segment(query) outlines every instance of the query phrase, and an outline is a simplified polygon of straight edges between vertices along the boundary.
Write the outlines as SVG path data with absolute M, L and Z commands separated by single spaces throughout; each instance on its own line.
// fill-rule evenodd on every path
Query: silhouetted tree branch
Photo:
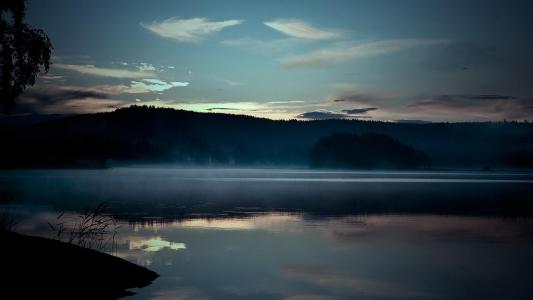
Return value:
M 34 28 L 24 22 L 26 7 L 24 0 L 2 0 L 0 3 L 0 100 L 6 113 L 10 112 L 13 106 L 15 99 L 23 92 L 25 88 L 34 84 L 37 75 L 43 67 L 46 73 L 49 69 L 52 46 L 48 37 L 42 30 Z

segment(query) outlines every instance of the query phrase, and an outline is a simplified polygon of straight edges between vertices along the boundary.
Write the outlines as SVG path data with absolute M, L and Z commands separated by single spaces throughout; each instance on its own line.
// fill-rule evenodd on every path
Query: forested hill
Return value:
M 413 124 L 357 120 L 281 121 L 242 116 L 214 113 L 197 113 L 188 111 L 140 106 L 133 106 L 108 113 L 84 114 L 35 124 L 15 126 L 0 125 L 3 143 L 0 152 L 0 168 L 29 167 L 97 166 L 115 163 L 158 162 L 169 162 L 185 164 L 220 165 L 308 166 L 311 149 L 321 138 L 337 133 L 350 133 L 357 134 L 372 133 L 385 135 L 428 155 L 433 168 L 468 168 L 472 169 L 489 168 L 533 168 L 533 123 L 441 123 Z

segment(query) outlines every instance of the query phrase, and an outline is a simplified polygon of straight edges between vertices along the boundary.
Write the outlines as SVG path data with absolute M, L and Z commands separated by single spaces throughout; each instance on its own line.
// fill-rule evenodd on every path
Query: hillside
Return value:
M 0 126 L 4 142 L 0 152 L 0 167 L 6 168 L 21 167 L 100 167 L 115 163 L 168 163 L 214 165 L 308 166 L 311 148 L 323 137 L 340 132 L 358 134 L 373 133 L 386 135 L 419 151 L 426 153 L 435 168 L 533 168 L 533 123 L 443 123 L 411 124 L 360 120 L 280 121 L 243 116 L 214 113 L 201 113 L 163 108 L 133 106 L 106 113 L 77 115 L 35 124 Z
M 385 135 L 369 133 L 358 135 L 347 133 L 338 133 L 320 139 L 311 150 L 310 159 L 310 166 L 314 168 L 355 169 L 364 169 L 368 170 L 377 169 L 411 169 L 426 168 L 430 167 L 430 161 L 426 154 Z

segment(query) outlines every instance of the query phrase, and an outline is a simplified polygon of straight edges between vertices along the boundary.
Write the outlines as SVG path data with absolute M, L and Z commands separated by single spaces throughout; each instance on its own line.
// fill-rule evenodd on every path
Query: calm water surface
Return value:
M 0 196 L 12 202 L 3 208 L 18 218 L 17 231 L 30 234 L 50 236 L 47 221 L 54 220 L 58 207 L 74 215 L 76 210 L 106 201 L 119 224 L 116 255 L 150 268 L 162 275 L 151 286 L 137 290 L 132 299 L 499 299 L 533 299 L 533 222 L 531 210 L 533 198 L 533 175 L 528 173 L 416 172 L 352 172 L 293 170 L 135 168 L 120 168 L 105 170 L 33 170 L 0 172 Z

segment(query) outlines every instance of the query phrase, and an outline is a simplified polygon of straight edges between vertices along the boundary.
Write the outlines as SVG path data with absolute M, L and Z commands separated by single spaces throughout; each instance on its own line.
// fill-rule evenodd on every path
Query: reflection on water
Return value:
M 161 239 L 161 237 L 156 237 L 152 238 L 138 241 L 134 240 L 129 240 L 129 250 L 140 250 L 150 252 L 156 252 L 164 249 L 179 250 L 186 249 L 186 245 L 183 243 L 178 243 L 166 241 Z
M 129 226 L 127 234 L 150 237 L 155 233 L 167 239 L 174 240 L 179 239 L 187 244 L 187 250 L 182 252 L 163 250 L 155 253 L 135 252 L 123 253 L 126 258 L 149 266 L 163 275 L 154 284 L 138 292 L 132 299 L 143 299 L 171 297 L 218 299 L 376 299 L 529 299 L 533 292 L 530 282 L 533 277 L 533 223 L 531 219 L 509 220 L 499 218 L 477 217 L 386 215 L 331 217 L 315 219 L 303 214 L 256 214 L 247 218 L 229 219 L 212 219 L 198 218 L 142 227 Z
M 533 299 L 533 217 L 525 209 L 532 200 L 533 190 L 530 174 L 496 174 L 401 172 L 337 172 L 222 170 L 210 172 L 203 170 L 147 170 L 145 174 L 141 169 L 132 171 L 118 170 L 90 171 L 18 172 L 0 176 L 0 182 L 17 200 L 8 210 L 18 218 L 17 232 L 48 236 L 47 222 L 57 217 L 50 203 L 61 204 L 74 209 L 102 200 L 109 200 L 120 226 L 116 241 L 116 255 L 152 269 L 161 275 L 152 285 L 136 290 L 137 294 L 129 299 L 480 299 Z M 501 214 L 511 202 L 522 214 Z M 264 178 L 258 181 L 237 182 L 234 178 Z M 399 179 L 403 182 L 383 182 L 383 178 Z M 225 181 L 215 180 L 225 176 L 233 179 Z M 293 181 L 276 178 L 299 177 Z M 367 176 L 368 182 L 356 179 Z M 316 181 L 305 179 L 321 178 L 326 180 Z M 58 196 L 60 201 L 48 202 Z M 337 179 L 348 178 L 350 182 Z
M 137 290 L 132 299 L 421 299 L 531 299 L 533 288 L 530 283 L 533 278 L 533 218 L 511 219 L 494 217 L 415 215 L 358 215 L 319 217 L 303 213 L 252 213 L 247 216 L 214 218 L 194 217 L 168 222 L 141 222 L 121 221 L 117 241 L 117 255 L 138 264 L 149 267 L 162 275 L 151 286 Z M 49 212 L 42 212 L 19 220 L 22 229 L 37 232 L 41 227 L 39 223 L 54 215 Z

